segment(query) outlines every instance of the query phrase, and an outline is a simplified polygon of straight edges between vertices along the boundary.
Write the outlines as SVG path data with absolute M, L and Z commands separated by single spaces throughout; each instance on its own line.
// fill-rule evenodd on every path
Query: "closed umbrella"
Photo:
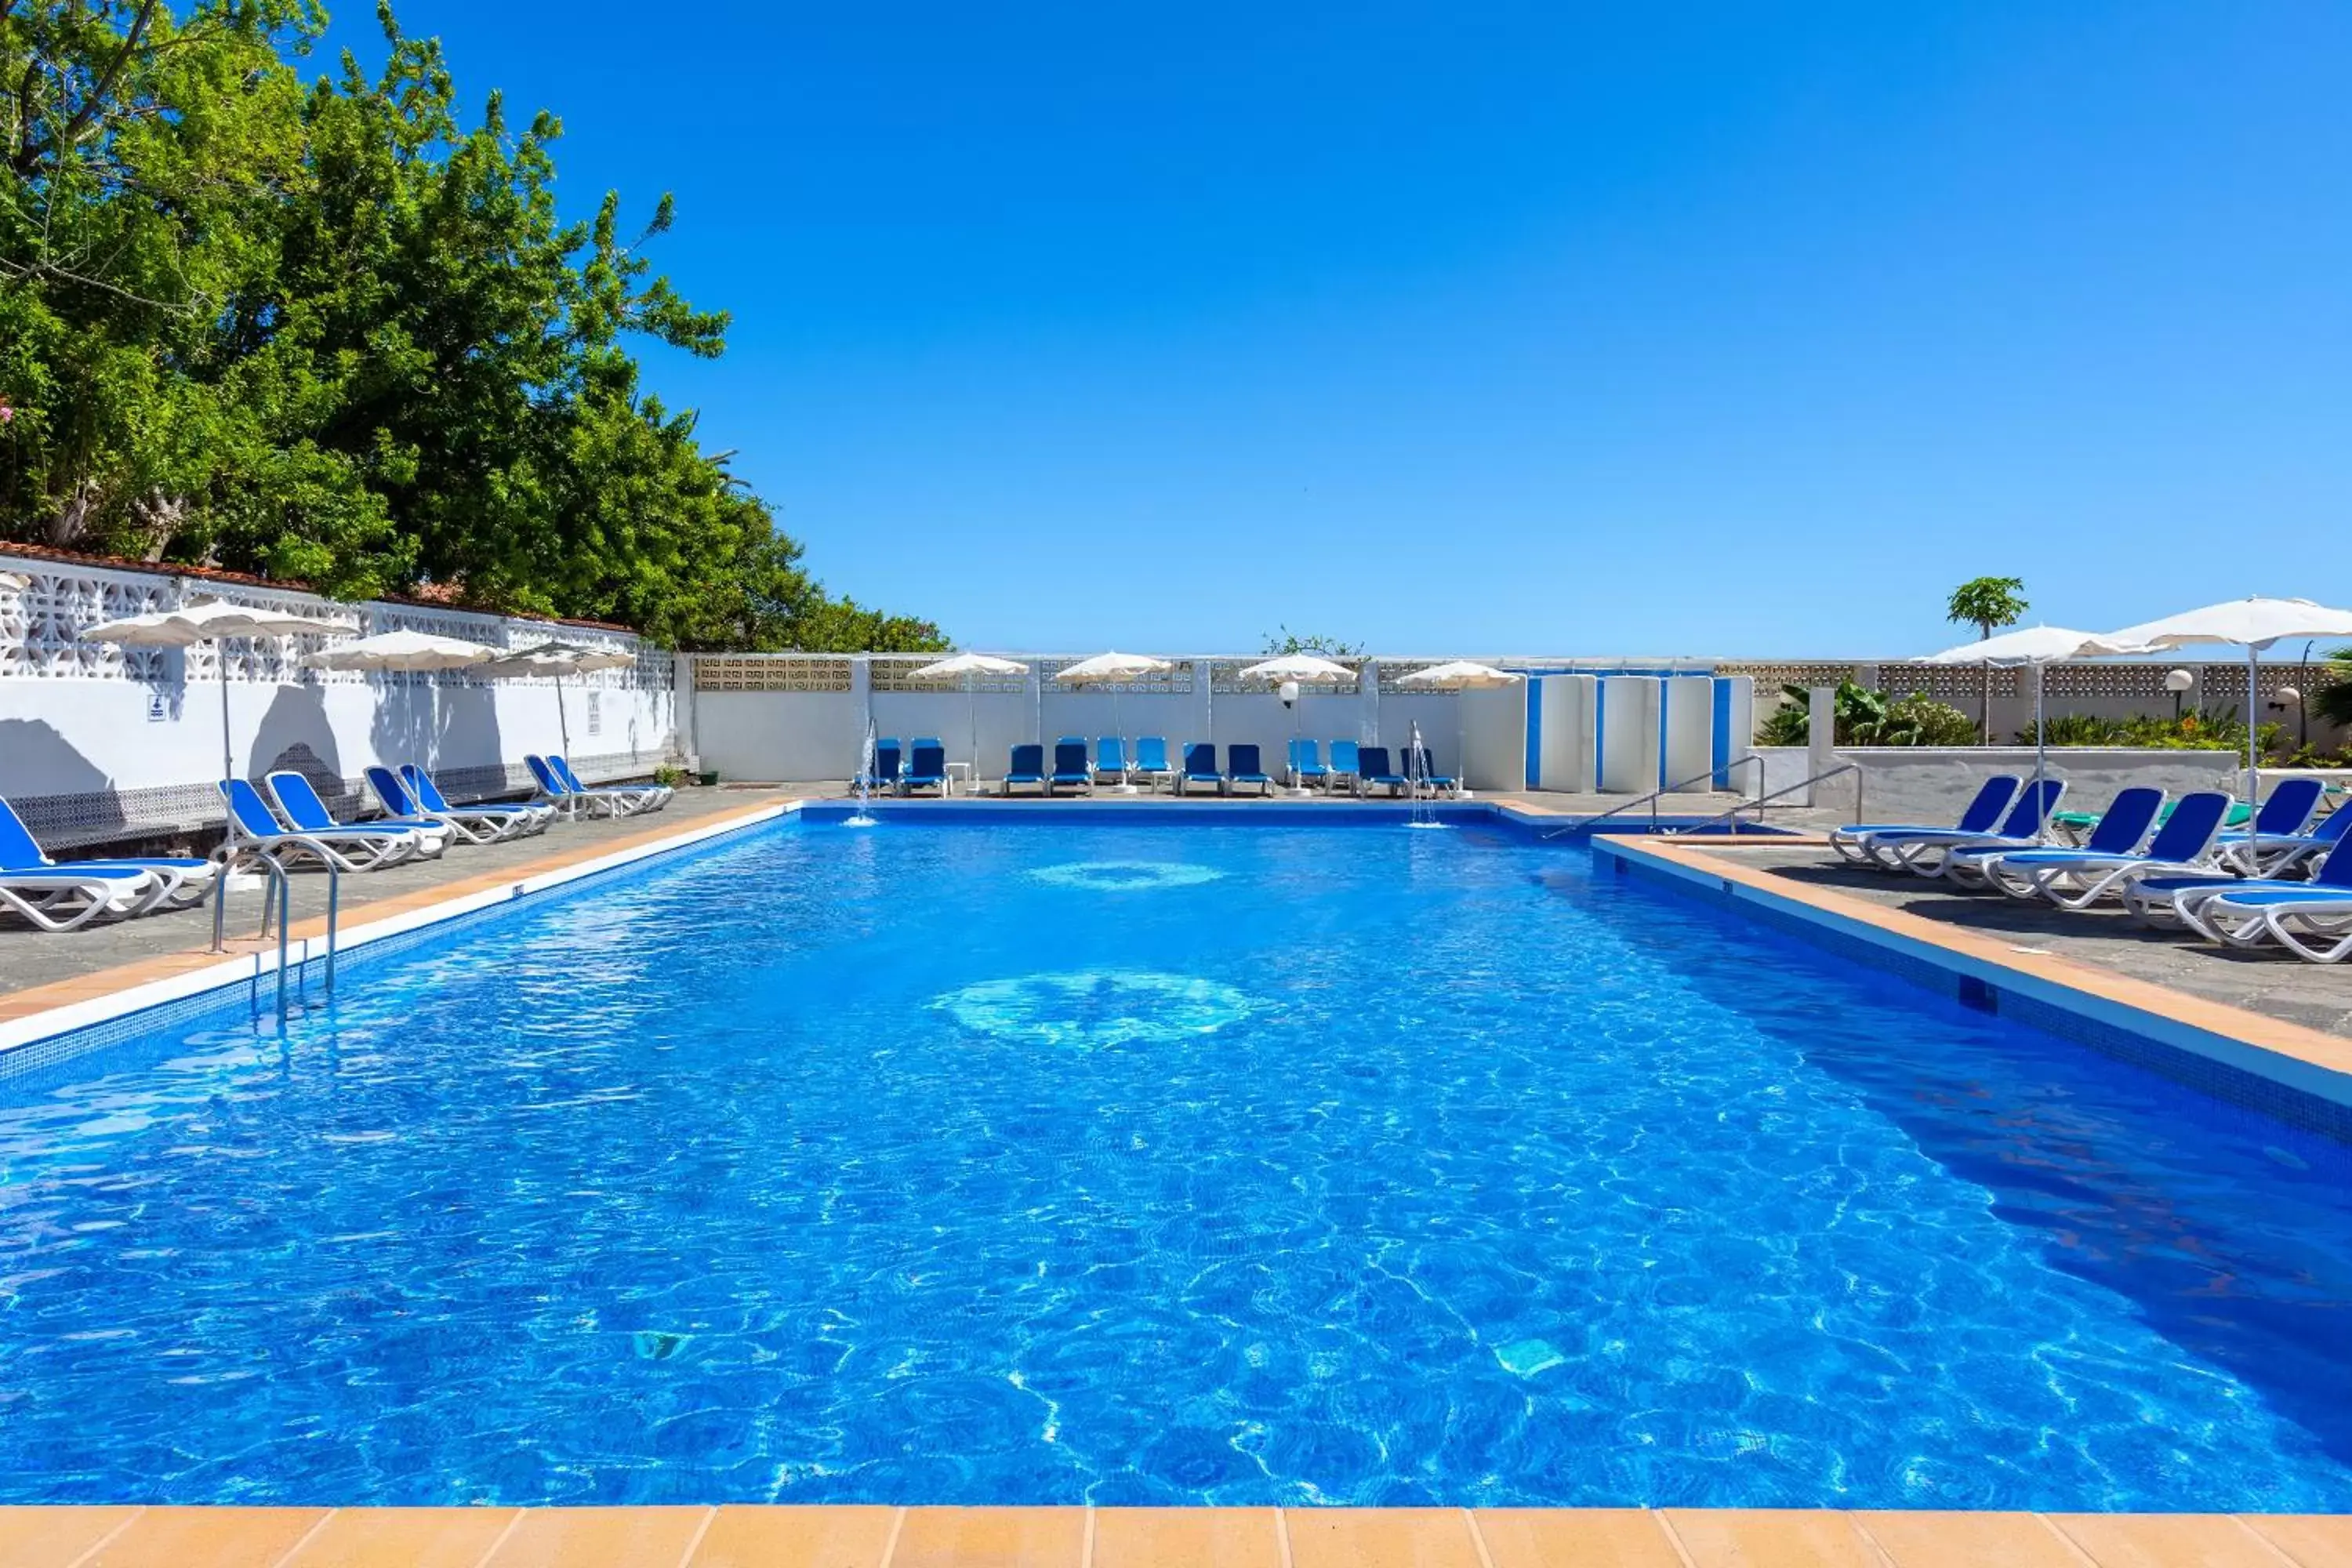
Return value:
M 1030 666 L 1014 660 L 974 652 L 964 652 L 928 664 L 910 672 L 908 679 L 962 679 L 969 700 L 973 786 L 976 792 L 981 771 L 977 744 L 976 691 L 971 678 L 981 676 L 1008 676 L 1026 674 Z
M 472 672 L 479 678 L 495 679 L 550 677 L 554 680 L 559 713 L 559 729 L 565 754 L 569 758 L 568 721 L 562 690 L 562 676 L 634 666 L 635 656 L 622 650 L 551 641 L 508 653 L 491 661 L 472 667 Z
M 2105 634 L 2108 641 L 2137 650 L 2168 649 L 2200 644 L 2240 645 L 2247 648 L 2248 668 L 2246 721 L 2248 726 L 2247 804 L 2251 813 L 2259 804 L 2258 658 L 2260 651 L 2283 639 L 2352 636 L 2352 610 L 2334 609 L 2305 599 L 2253 597 L 2214 605 Z
M 1411 672 L 1396 680 L 1397 687 L 1417 689 L 1461 691 L 1496 689 L 1521 683 L 1525 677 L 1475 661 L 1454 660 Z M 1457 754 L 1465 751 L 1466 729 L 1457 703 Z M 1461 756 L 1457 765 L 1465 794 L 1467 790 L 1467 756 Z M 1417 756 L 1409 760 L 1418 763 Z
M 208 600 L 171 610 L 158 611 L 105 623 L 78 633 L 79 639 L 127 646 L 187 647 L 203 641 L 217 644 L 225 639 L 347 634 L 352 628 L 338 623 L 289 613 L 238 605 L 217 600 Z M 241 776 L 234 763 L 230 728 L 226 659 L 219 658 L 224 780 Z
M 1055 672 L 1055 680 L 1066 685 L 1111 685 L 1114 689 L 1114 728 L 1119 731 L 1123 756 L 1124 739 L 1118 686 L 1173 670 L 1173 662 L 1148 656 L 1110 651 L 1089 658 Z M 1124 775 L 1118 789 L 1123 793 L 1133 793 L 1136 788 Z
M 1318 656 L 1290 653 L 1242 668 L 1237 678 L 1244 682 L 1263 682 L 1276 687 L 1353 684 L 1358 679 L 1357 673 L 1344 665 Z M 1294 767 L 1292 793 L 1298 795 L 1307 793 Z M 1297 738 L 1301 721 L 1298 710 L 1294 703 L 1294 744 Z
M 2060 627 L 2034 626 L 1962 645 L 1931 656 L 1924 662 L 1940 665 L 2031 666 L 2033 671 L 2036 747 L 2035 785 L 2038 793 L 2045 776 L 2046 740 L 2043 709 L 2043 666 L 2052 661 L 2137 652 L 2143 649 L 2117 639 Z

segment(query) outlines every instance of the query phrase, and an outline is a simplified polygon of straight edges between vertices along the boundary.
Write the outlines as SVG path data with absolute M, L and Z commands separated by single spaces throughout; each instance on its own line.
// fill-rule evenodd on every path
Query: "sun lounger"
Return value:
M 443 853 L 453 832 L 447 826 L 424 819 L 346 824 L 336 820 L 306 775 L 291 769 L 269 773 L 266 780 L 270 798 L 281 816 L 298 832 L 317 837 L 337 834 L 408 835 L 415 844 L 409 858 L 437 858 Z
M 2332 897 L 2352 898 L 2352 832 L 2339 830 L 2324 858 L 2318 861 L 2308 879 L 2238 878 L 2220 871 L 2147 879 L 2127 890 L 2124 906 L 2132 915 L 2151 925 L 2180 925 L 2209 940 L 2224 940 L 2221 926 L 2205 918 L 2207 907 L 2223 897 L 2242 900 L 2255 894 L 2319 895 L 2322 902 Z M 2244 910 L 2259 910 L 2259 904 L 2244 903 Z
M 364 871 L 398 864 L 422 853 L 423 837 L 404 828 L 357 828 L 314 832 L 286 828 L 249 781 L 231 778 L 218 784 L 227 805 L 229 827 L 228 851 L 250 850 L 265 855 L 285 868 L 306 857 L 342 871 Z
M 495 814 L 458 813 L 426 809 L 392 769 L 373 764 L 363 770 L 363 776 L 385 819 L 428 820 L 446 827 L 454 837 L 470 843 L 482 844 L 501 841 L 525 831 L 526 819 Z
M 587 786 L 577 777 L 564 756 L 551 753 L 545 758 L 546 763 L 571 789 L 579 794 L 603 794 L 633 796 L 640 802 L 636 811 L 659 811 L 669 802 L 674 793 L 670 786 L 658 784 L 635 784 Z
M 540 789 L 540 799 L 558 805 L 568 816 L 585 812 L 591 816 L 611 817 L 632 815 L 646 808 L 646 802 L 625 792 L 580 788 L 554 770 L 548 758 L 527 754 L 524 760 Z
M 1403 794 L 1410 789 L 1410 781 L 1392 768 L 1388 748 L 1378 746 L 1359 747 L 1356 793 L 1368 795 L 1373 788 L 1387 788 L 1392 796 Z
M 1260 746 L 1249 743 L 1234 743 L 1228 748 L 1228 767 L 1224 776 L 1227 794 L 1235 786 L 1247 784 L 1256 784 L 1260 795 L 1270 794 L 1272 780 L 1262 769 Z
M 1167 781 L 1173 784 L 1176 779 L 1176 771 L 1170 763 L 1166 741 L 1163 737 L 1148 736 L 1138 738 L 1134 772 L 1146 777 L 1155 791 L 1160 782 Z
M 462 808 L 452 806 L 431 776 L 418 763 L 403 764 L 398 774 L 419 815 L 470 818 L 499 818 L 514 825 L 509 837 L 520 837 L 543 832 L 556 820 L 560 810 L 551 804 L 494 803 L 473 803 Z
M 1226 790 L 1226 781 L 1217 763 L 1215 747 L 1212 742 L 1187 743 L 1183 751 L 1183 765 L 1176 779 L 1176 791 L 1180 795 L 1187 792 L 1189 785 L 1196 783 L 1213 784 L 1221 794 Z
M 2301 839 L 2318 807 L 2326 786 L 2316 778 L 2296 777 L 2281 780 L 2253 816 L 2251 825 L 2244 831 L 2224 831 L 2217 840 L 2217 857 L 2224 865 L 2251 876 L 2265 875 L 2267 853 L 2273 847 L 2292 846 Z
M 1287 780 L 1293 788 L 1304 788 L 1312 784 L 1321 784 L 1328 791 L 1332 770 L 1321 763 L 1318 742 L 1310 738 L 1296 738 L 1288 742 L 1286 757 Z
M 155 884 L 135 912 L 189 907 L 201 903 L 217 879 L 219 863 L 216 859 L 167 857 L 110 857 L 60 863 L 50 858 L 5 798 L 0 798 L 0 869 L 26 874 L 57 868 L 81 874 L 99 869 L 132 869 L 146 872 Z
M 2044 818 L 2066 790 L 2065 781 L 2045 779 L 2023 787 L 1996 833 L 1969 833 L 1959 830 L 1904 828 L 1880 831 L 1864 836 L 1863 842 L 1873 864 L 1888 870 L 1906 870 L 1931 877 L 1940 874 L 1946 855 L 1953 849 L 1970 847 L 2034 847 Z
M 2000 840 L 1947 851 L 1940 873 L 1946 879 L 1971 889 L 1990 886 L 1990 868 L 2002 858 L 2050 847 L 2052 853 L 2085 854 L 2104 860 L 2136 855 L 2163 808 L 2166 798 L 2164 791 L 2145 785 L 2122 789 L 2097 819 L 2088 839 L 2079 847 L 2054 848 L 2038 844 L 2021 846 Z
M 5 799 L 0 799 L 0 903 L 42 931 L 58 932 L 74 930 L 101 917 L 135 915 L 167 907 L 183 907 L 200 901 L 215 881 L 219 866 L 214 861 L 174 858 L 110 859 L 59 863 L 51 860 Z
M 1990 833 L 2011 805 L 2023 781 L 2015 774 L 1994 774 L 1986 779 L 1952 829 L 1965 835 Z M 1865 843 L 1871 834 L 1909 831 L 1937 831 L 1934 825 L 1877 823 L 1847 825 L 1834 829 L 1829 835 L 1831 847 L 1841 858 L 1856 864 L 1872 863 Z
M 1011 746 L 1008 769 L 1003 779 L 1003 793 L 1009 797 L 1016 784 L 1034 784 L 1044 795 L 1047 781 L 1044 764 L 1045 750 L 1041 743 L 1021 743 Z
M 1351 741 L 1334 741 L 1330 747 L 1330 759 L 1326 784 L 1327 793 L 1344 781 L 1352 791 L 1359 789 L 1360 761 L 1359 742 Z
M 2352 954 L 2352 834 L 2341 838 L 2308 882 L 2286 882 L 2244 879 L 2202 890 L 2186 890 L 2174 896 L 2180 921 L 2201 936 L 2243 949 L 2274 943 L 2313 963 L 2335 963 Z
M 1050 796 L 1065 785 L 1084 789 L 1090 794 L 1094 791 L 1094 773 L 1088 763 L 1087 743 L 1082 738 L 1064 737 L 1055 744 L 1053 771 L 1046 782 L 1046 792 Z
M 2189 871 L 2208 863 L 2221 823 L 2229 810 L 2231 797 L 2221 791 L 2196 792 L 2181 798 L 2143 853 L 2099 853 L 2095 848 L 2029 850 L 1996 857 L 1987 870 L 1994 884 L 2016 898 L 2045 900 L 2068 910 L 2084 910 L 2109 897 L 2121 897 L 2132 883 L 2146 878 Z
M 886 738 L 876 741 L 871 773 L 862 779 L 852 779 L 853 787 L 862 782 L 870 790 L 895 791 L 902 772 L 903 752 L 899 741 L 895 738 Z
M 1427 746 L 1416 748 L 1409 746 L 1402 749 L 1402 764 L 1408 778 L 1433 791 L 1452 794 L 1458 794 L 1458 781 L 1454 776 L 1441 774 L 1436 771 L 1432 752 Z
M 911 742 L 905 769 L 898 780 L 897 791 L 903 795 L 919 788 L 931 788 L 944 796 L 948 787 L 945 747 L 936 738 L 919 738 Z
M 1097 782 L 1107 776 L 1115 778 L 1123 785 L 1128 780 L 1129 773 L 1122 737 L 1098 737 L 1096 743 L 1094 771 Z

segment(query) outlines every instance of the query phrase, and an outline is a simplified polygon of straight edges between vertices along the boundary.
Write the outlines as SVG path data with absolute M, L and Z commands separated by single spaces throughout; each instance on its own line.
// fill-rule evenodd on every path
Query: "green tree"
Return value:
M 2031 608 L 2023 595 L 2024 580 L 2015 577 L 1983 576 L 1969 580 L 1953 590 L 1947 603 L 1948 621 L 1978 626 L 1981 639 L 1989 639 L 1996 629 L 2016 624 Z M 1990 744 L 1990 665 L 1980 666 L 1980 709 L 1979 727 L 1983 742 Z
M 0 533 L 301 580 L 344 596 L 429 587 L 470 607 L 619 619 L 680 647 L 923 646 L 938 628 L 825 595 L 766 506 L 699 445 L 692 412 L 674 413 L 645 390 L 631 343 L 646 340 L 703 358 L 722 353 L 727 316 L 688 304 L 646 254 L 676 216 L 665 195 L 637 234 L 625 233 L 617 193 L 585 220 L 564 222 L 553 198 L 559 121 L 544 111 L 516 126 L 495 92 L 469 126 L 438 41 L 406 37 L 380 4 L 389 58 L 372 77 L 346 55 L 334 74 L 306 84 L 296 71 L 326 23 L 316 0 L 194 0 L 182 18 L 160 0 L 0 0 Z
M 1263 637 L 1263 655 L 1268 658 L 1307 654 L 1337 659 L 1361 656 L 1366 651 L 1362 644 L 1352 644 L 1324 637 L 1294 634 L 1283 624 L 1276 631 Z

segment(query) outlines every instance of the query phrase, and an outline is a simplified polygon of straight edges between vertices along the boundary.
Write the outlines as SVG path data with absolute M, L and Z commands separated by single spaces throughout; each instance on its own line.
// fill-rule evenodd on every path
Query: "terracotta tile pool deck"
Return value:
M 2338 1568 L 2352 1562 L 2352 1516 L 2117 1515 L 1711 1510 L 1160 1509 L 726 1506 L 719 1508 L 448 1509 L 25 1508 L 0 1510 L 0 1561 L 12 1568 Z
M 1727 1510 L 1144 1509 L 729 1505 L 724 1507 L 383 1509 L 96 1506 L 0 1508 L 0 1568 L 1127 1568 L 1137 1564 L 1287 1568 L 1790 1568 L 1802 1563 L 1881 1568 L 2352 1568 L 2352 1516 L 2161 1515 Z M 2014 943 L 1741 866 L 1736 840 L 1643 846 L 1645 853 L 2000 965 L 2170 1015 L 2335 1072 L 2352 1072 L 2352 1041 L 2053 955 L 2019 952 Z M 670 819 L 649 817 L 478 873 L 408 888 L 351 908 L 346 925 L 411 916 L 663 843 L 684 826 L 717 831 L 774 816 L 788 795 L 761 793 Z M 0 994 L 0 1021 L 93 1000 L 220 963 L 219 955 L 185 950 Z M 1576 816 L 1550 801 L 1503 796 L 1501 803 L 1531 816 Z M 318 934 L 316 918 L 294 923 L 295 937 Z

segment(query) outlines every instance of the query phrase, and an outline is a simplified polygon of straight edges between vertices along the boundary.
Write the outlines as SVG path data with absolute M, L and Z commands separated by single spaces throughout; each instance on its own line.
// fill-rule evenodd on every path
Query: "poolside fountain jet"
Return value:
M 1429 782 L 1421 733 L 1416 720 L 1409 722 L 1409 742 L 1405 760 L 1405 775 L 1412 802 L 1408 826 L 1416 829 L 1445 828 L 1452 826 L 1437 819 L 1434 810 L 1433 789 Z
M 852 827 L 870 827 L 878 824 L 868 813 L 869 791 L 877 752 L 877 735 L 873 721 L 869 719 L 864 736 L 859 763 L 854 785 L 858 802 L 858 809 L 851 817 L 845 819 L 843 826 Z

